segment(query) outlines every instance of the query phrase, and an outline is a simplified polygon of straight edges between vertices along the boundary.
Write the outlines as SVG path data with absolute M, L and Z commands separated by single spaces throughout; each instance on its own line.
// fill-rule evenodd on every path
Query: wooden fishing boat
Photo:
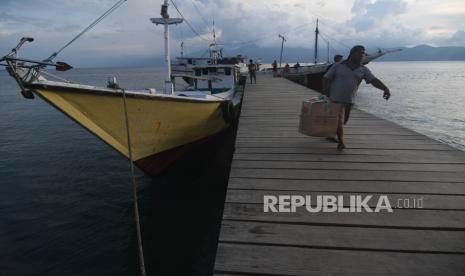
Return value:
M 322 80 L 324 75 L 330 67 L 332 63 L 329 62 L 329 45 L 328 48 L 328 58 L 326 62 L 318 62 L 318 39 L 320 32 L 318 28 L 318 19 L 317 21 L 315 31 L 314 61 L 314 63 L 312 64 L 296 67 L 298 68 L 292 67 L 286 70 L 283 68 L 281 68 L 282 76 L 288 78 L 288 79 L 306 86 L 317 91 L 322 92 Z M 379 49 L 376 53 L 368 53 L 363 57 L 362 64 L 366 65 L 370 62 L 386 54 L 402 50 L 400 49 L 388 50 L 384 50 Z
M 245 62 L 245 56 L 241 55 L 226 57 L 223 54 L 223 46 L 217 43 L 216 42 L 216 36 L 213 29 L 213 40 L 214 42 L 210 44 L 208 49 L 209 57 L 204 57 L 184 56 L 183 52 L 183 46 L 181 46 L 181 56 L 176 58 L 176 62 L 171 65 L 172 70 L 173 74 L 186 75 L 182 78 L 185 82 L 192 85 L 194 80 L 194 79 L 190 77 L 194 74 L 194 67 L 210 65 L 227 64 L 232 64 L 236 65 L 239 72 L 239 79 L 240 85 L 244 85 L 248 75 L 248 70 L 247 65 Z
M 73 83 L 62 79 L 51 80 L 52 75 L 43 69 L 48 66 L 53 66 L 60 71 L 68 70 L 72 67 L 62 62 L 26 60 L 18 57 L 19 48 L 26 42 L 32 42 L 33 38 L 23 38 L 13 51 L 1 59 L 10 75 L 16 80 L 24 97 L 31 99 L 38 96 L 78 123 L 126 157 L 131 159 L 137 166 L 150 175 L 157 175 L 184 153 L 191 145 L 204 141 L 227 128 L 237 116 L 242 98 L 243 86 L 239 85 L 240 67 L 236 64 L 207 64 L 194 66 L 191 74 L 172 74 L 170 66 L 169 43 L 169 25 L 182 23 L 182 19 L 170 18 L 167 12 L 168 4 L 166 0 L 162 6 L 162 18 L 151 19 L 152 23 L 165 25 L 165 63 L 166 69 L 163 92 L 154 89 L 139 91 L 120 88 L 115 79 L 109 82 L 108 87 L 99 87 Z M 192 85 L 182 91 L 175 91 L 173 83 L 174 77 L 186 77 L 192 80 Z

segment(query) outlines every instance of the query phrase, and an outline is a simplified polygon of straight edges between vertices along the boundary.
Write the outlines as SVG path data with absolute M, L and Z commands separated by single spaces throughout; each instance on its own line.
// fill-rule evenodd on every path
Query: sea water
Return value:
M 367 65 L 373 73 L 389 87 L 392 95 L 387 102 L 382 97 L 384 92 L 362 82 L 356 101 L 356 106 L 363 110 L 394 122 L 462 150 L 465 150 L 465 62 L 461 61 L 449 62 L 373 62 Z
M 15 82 L 5 71 L 0 71 L 0 275 L 138 275 L 137 251 L 132 200 L 132 189 L 128 161 L 104 143 L 40 99 L 30 100 L 22 98 Z M 144 249 L 149 275 L 205 275 L 212 267 L 227 178 L 228 160 L 231 155 L 232 142 L 229 134 L 229 144 L 211 145 L 215 150 L 198 149 L 161 177 L 151 178 L 136 170 L 136 178 L 139 190 Z M 392 97 L 387 103 L 382 97 L 382 92 L 363 83 L 357 97 L 357 107 L 403 125 L 460 149 L 465 149 L 465 90 L 465 62 L 380 62 L 369 64 L 369 68 L 391 89 Z M 60 75 L 78 83 L 105 86 L 108 78 L 116 76 L 121 87 L 138 89 L 149 88 L 161 89 L 163 71 L 159 68 L 75 69 Z
M 130 168 L 127 159 L 39 98 L 29 100 L 22 98 L 15 82 L 5 71 L 0 71 L 0 275 L 139 275 Z M 231 130 L 227 130 L 223 138 L 208 146 L 197 148 L 180 160 L 160 177 L 151 178 L 136 169 L 136 180 L 139 186 L 139 197 L 145 259 L 148 275 L 204 275 L 212 270 L 218 231 L 220 223 L 232 150 Z M 104 86 L 110 77 L 115 76 L 121 87 L 137 89 L 150 88 L 162 89 L 163 70 L 159 68 L 124 69 L 78 69 L 59 75 L 77 83 Z

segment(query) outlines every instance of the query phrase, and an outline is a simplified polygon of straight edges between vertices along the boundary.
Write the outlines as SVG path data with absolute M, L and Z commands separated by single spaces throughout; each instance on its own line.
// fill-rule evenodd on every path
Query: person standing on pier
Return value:
M 341 150 L 345 148 L 343 127 L 348 121 L 351 109 L 354 102 L 355 96 L 359 86 L 362 80 L 385 92 L 382 97 L 387 100 L 389 99 L 391 95 L 389 90 L 379 79 L 374 76 L 368 68 L 361 64 L 363 58 L 365 54 L 365 47 L 358 45 L 352 48 L 347 59 L 340 63 L 335 63 L 323 77 L 323 94 L 329 93 L 329 97 L 332 102 L 340 103 L 341 107 L 338 118 L 337 139 L 338 144 L 337 148 Z
M 343 58 L 343 56 L 339 54 L 337 54 L 333 57 L 333 61 L 335 61 L 330 65 L 328 67 L 326 71 L 330 71 L 328 70 L 334 65 L 342 62 Z
M 338 63 L 342 62 L 343 56 L 339 54 L 337 54 L 333 57 L 334 63 Z
M 275 59 L 272 64 L 273 76 L 274 77 L 278 76 L 277 75 L 277 62 Z
M 343 58 L 343 56 L 339 54 L 337 54 L 333 57 L 333 61 L 335 61 L 327 67 L 326 72 L 327 72 L 336 64 L 338 64 L 342 62 Z M 329 90 L 324 90 L 326 91 L 322 91 L 322 94 L 328 97 L 329 97 Z M 329 137 L 330 140 L 333 141 L 338 141 L 333 137 Z
M 284 68 L 284 73 L 289 73 L 290 67 L 290 66 L 287 62 Z
M 253 63 L 253 60 L 251 59 L 249 60 L 248 71 L 249 69 L 250 82 L 252 85 L 252 81 L 253 79 L 256 85 L 256 75 L 257 65 Z

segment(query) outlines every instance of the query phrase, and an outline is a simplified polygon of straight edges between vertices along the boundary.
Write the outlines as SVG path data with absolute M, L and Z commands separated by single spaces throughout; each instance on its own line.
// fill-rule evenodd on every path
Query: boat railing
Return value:
M 48 66 L 52 66 L 58 71 L 67 71 L 73 67 L 63 62 L 56 62 L 54 63 L 48 60 L 42 61 L 20 58 L 18 56 L 19 49 L 23 46 L 24 43 L 34 41 L 33 37 L 23 37 L 19 42 L 16 47 L 12 49 L 10 53 L 9 53 L 0 59 L 0 65 L 4 66 L 9 74 L 15 79 L 19 86 L 21 90 L 22 95 L 26 98 L 33 99 L 34 97 L 31 90 L 26 87 L 28 84 L 41 79 L 39 78 L 45 79 L 40 75 L 43 73 L 49 75 L 53 74 L 48 73 L 44 73 L 44 69 Z M 59 77 L 53 75 L 54 77 L 59 79 Z

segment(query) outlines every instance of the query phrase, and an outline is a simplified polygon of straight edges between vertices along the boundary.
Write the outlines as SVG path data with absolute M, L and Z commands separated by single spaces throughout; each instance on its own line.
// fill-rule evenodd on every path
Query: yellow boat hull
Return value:
M 142 169 L 151 174 L 163 168 L 156 168 L 165 165 L 163 159 L 169 162 L 176 158 L 185 146 L 207 138 L 225 129 L 229 125 L 224 119 L 222 105 L 225 101 L 202 101 L 179 97 L 175 98 L 159 97 L 127 93 L 127 110 L 131 140 L 133 159 Z M 88 91 L 84 92 L 78 89 L 46 87 L 34 88 L 35 93 L 67 115 L 125 156 L 129 157 L 124 108 L 122 93 L 104 93 Z M 152 162 L 158 160 L 156 166 Z M 159 159 L 158 154 L 164 158 Z

